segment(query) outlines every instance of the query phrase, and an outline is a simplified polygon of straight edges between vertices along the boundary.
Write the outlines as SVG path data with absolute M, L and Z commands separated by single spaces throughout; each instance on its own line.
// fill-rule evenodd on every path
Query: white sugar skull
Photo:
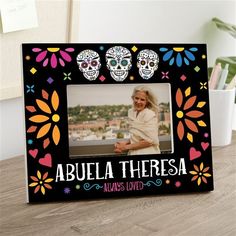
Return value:
M 156 52 L 152 51 L 154 50 L 145 49 L 145 50 L 140 51 L 137 57 L 137 67 L 139 68 L 139 72 L 140 76 L 144 79 L 150 79 L 154 74 L 154 73 L 158 68 L 159 58 Z
M 132 66 L 132 57 L 130 52 L 127 48 L 120 46 L 115 46 L 111 48 L 106 52 L 106 62 L 107 67 L 110 71 L 110 73 L 112 77 L 115 81 L 121 82 L 122 81 L 128 76 L 128 72 Z
M 99 74 L 99 70 L 101 66 L 100 58 L 98 53 L 92 50 L 91 50 L 88 49 L 81 52 L 77 55 L 77 63 L 81 72 L 83 72 L 84 77 L 89 80 L 91 81 L 95 80 L 98 76 Z

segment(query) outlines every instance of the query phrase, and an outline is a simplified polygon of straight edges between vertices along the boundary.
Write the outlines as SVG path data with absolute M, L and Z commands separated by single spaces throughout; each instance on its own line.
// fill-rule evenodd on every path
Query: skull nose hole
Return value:
M 147 63 L 145 67 L 147 70 L 149 68 Z
M 90 65 L 88 69 L 91 70 L 92 70 L 92 67 Z
M 120 65 L 118 65 L 117 69 L 121 69 Z

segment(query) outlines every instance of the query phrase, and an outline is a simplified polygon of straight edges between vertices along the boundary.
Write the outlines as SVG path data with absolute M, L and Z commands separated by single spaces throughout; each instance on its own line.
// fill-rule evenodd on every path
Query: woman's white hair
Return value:
M 153 111 L 157 114 L 158 114 L 158 104 L 157 99 L 155 95 L 152 91 L 150 87 L 143 85 L 139 85 L 135 87 L 133 91 L 132 98 L 134 97 L 137 92 L 141 91 L 146 93 L 147 97 L 147 106 L 145 106 Z

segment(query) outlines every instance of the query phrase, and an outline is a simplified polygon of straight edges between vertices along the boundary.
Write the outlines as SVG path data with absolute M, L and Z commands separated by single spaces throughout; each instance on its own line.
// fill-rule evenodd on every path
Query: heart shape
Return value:
M 38 153 L 38 149 L 34 149 L 32 150 L 33 149 L 29 150 L 29 154 L 34 158 L 36 158 L 36 157 Z
M 49 167 L 52 167 L 52 162 L 51 153 L 50 155 L 49 153 L 44 156 L 44 157 L 39 159 L 39 163 L 42 165 Z
M 201 156 L 201 152 L 196 150 L 194 147 L 191 147 L 189 152 L 190 158 L 191 161 L 200 157 Z
M 202 147 L 204 151 L 209 147 L 209 142 L 201 142 L 201 147 Z

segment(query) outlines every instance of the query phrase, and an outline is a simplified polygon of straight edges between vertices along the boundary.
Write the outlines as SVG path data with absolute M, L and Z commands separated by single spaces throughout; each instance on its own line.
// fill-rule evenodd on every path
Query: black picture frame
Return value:
M 83 44 L 31 43 L 22 45 L 24 87 L 26 146 L 26 159 L 28 202 L 43 202 L 98 198 L 132 196 L 171 193 L 213 191 L 213 179 L 208 89 L 206 44 L 144 44 L 136 43 L 122 44 L 97 43 Z M 120 155 L 113 154 L 105 155 L 81 155 L 77 158 L 70 158 L 69 143 L 68 99 L 67 88 L 74 85 L 82 88 L 92 86 L 98 89 L 108 85 L 118 91 L 118 86 L 144 85 L 149 86 L 153 84 L 170 84 L 171 109 L 170 116 L 172 148 L 170 152 L 162 152 L 158 154 L 129 155 L 125 152 Z M 109 64 L 108 51 L 112 53 L 120 53 L 119 58 L 126 57 L 129 64 L 124 63 L 124 68 L 129 68 L 124 76 L 120 75 L 115 77 Z M 155 67 L 154 74 L 146 75 L 140 71 L 140 55 L 149 60 L 155 60 Z M 94 64 L 99 72 L 84 74 L 83 67 L 88 69 L 88 64 L 92 63 L 90 55 L 99 60 Z M 87 64 L 81 64 L 86 56 Z

